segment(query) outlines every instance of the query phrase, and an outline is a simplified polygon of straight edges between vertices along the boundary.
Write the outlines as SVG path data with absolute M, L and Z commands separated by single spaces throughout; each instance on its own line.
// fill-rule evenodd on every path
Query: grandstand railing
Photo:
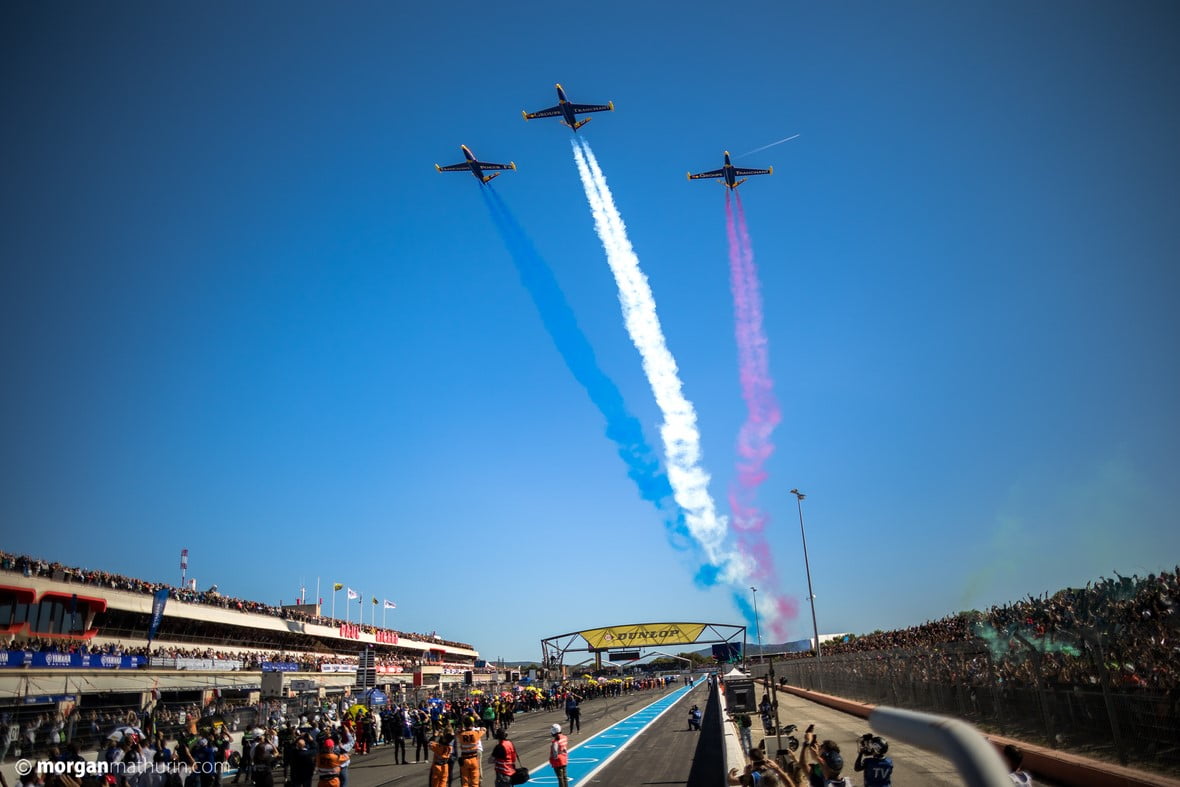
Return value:
M 955 716 L 968 721 L 985 730 L 1089 756 L 1134 763 L 1175 771 L 1180 768 L 1180 696 L 1144 688 L 1130 689 L 1109 685 L 1108 679 L 1090 687 L 1056 684 L 1053 674 L 1043 674 L 1031 659 L 1022 665 L 1019 682 L 996 664 L 987 648 L 963 645 L 942 650 L 901 650 L 823 655 L 822 663 L 810 658 L 775 661 L 775 675 L 794 686 L 863 702 Z

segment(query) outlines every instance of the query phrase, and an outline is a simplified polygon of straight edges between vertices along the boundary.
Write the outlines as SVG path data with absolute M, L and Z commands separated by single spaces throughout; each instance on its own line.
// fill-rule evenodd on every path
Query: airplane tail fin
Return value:
M 486 184 L 500 175 L 502 173 L 495 173 L 483 177 L 482 180 L 483 183 Z
M 732 188 L 735 189 L 747 180 L 749 178 L 742 178 L 737 180 Z
M 587 123 L 590 122 L 591 118 L 587 118 L 580 121 L 576 121 L 572 126 L 572 130 L 576 131 Z

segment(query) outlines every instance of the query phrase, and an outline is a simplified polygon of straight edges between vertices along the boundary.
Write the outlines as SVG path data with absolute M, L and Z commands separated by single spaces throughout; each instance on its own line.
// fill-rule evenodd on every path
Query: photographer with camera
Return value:
M 817 742 L 817 737 L 812 723 L 805 732 L 801 761 L 805 769 L 810 787 L 855 787 L 849 778 L 841 776 L 844 763 L 838 744 L 831 740 L 825 740 L 821 743 Z
M 761 749 L 753 747 L 750 751 L 751 761 L 740 775 L 735 767 L 730 769 L 727 781 L 728 785 L 759 785 L 759 787 L 797 787 L 796 783 L 789 774 L 774 761 L 766 757 Z
M 865 787 L 891 787 L 891 779 L 893 768 L 892 760 L 886 756 L 888 749 L 888 743 L 882 738 L 866 732 L 861 738 L 859 742 L 857 758 L 853 766 L 856 772 L 865 771 Z

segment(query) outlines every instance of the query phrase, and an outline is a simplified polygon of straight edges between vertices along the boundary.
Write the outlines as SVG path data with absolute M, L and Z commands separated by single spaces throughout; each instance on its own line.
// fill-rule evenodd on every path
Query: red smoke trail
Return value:
M 781 412 L 773 391 L 773 381 L 769 373 L 768 344 L 763 325 L 763 312 L 760 286 L 740 195 L 726 191 L 726 228 L 729 247 L 730 278 L 735 314 L 735 335 L 738 353 L 740 386 L 748 414 L 737 435 L 737 477 L 729 492 L 732 524 L 737 534 L 739 549 L 755 562 L 754 578 L 763 583 L 770 583 L 777 590 L 778 581 L 771 553 L 763 534 L 767 521 L 766 514 L 757 506 L 757 490 L 767 477 L 765 463 L 773 453 L 772 433 L 781 420 Z M 779 609 L 788 615 L 779 620 L 784 624 L 795 615 L 795 603 L 783 600 Z

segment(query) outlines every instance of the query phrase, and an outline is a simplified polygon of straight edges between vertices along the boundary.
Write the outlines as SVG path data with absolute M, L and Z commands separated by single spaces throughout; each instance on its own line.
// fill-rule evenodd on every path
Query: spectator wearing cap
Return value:
M 321 745 L 320 752 L 317 758 L 315 772 L 318 779 L 318 787 L 340 787 L 342 767 L 349 759 L 348 753 L 338 753 L 335 741 L 331 738 L 326 738 Z
M 809 744 L 804 747 L 802 759 L 808 778 L 809 787 L 853 787 L 851 780 L 841 775 L 844 765 L 843 758 L 838 744 L 831 740 L 826 740 L 818 744 L 813 737 Z

